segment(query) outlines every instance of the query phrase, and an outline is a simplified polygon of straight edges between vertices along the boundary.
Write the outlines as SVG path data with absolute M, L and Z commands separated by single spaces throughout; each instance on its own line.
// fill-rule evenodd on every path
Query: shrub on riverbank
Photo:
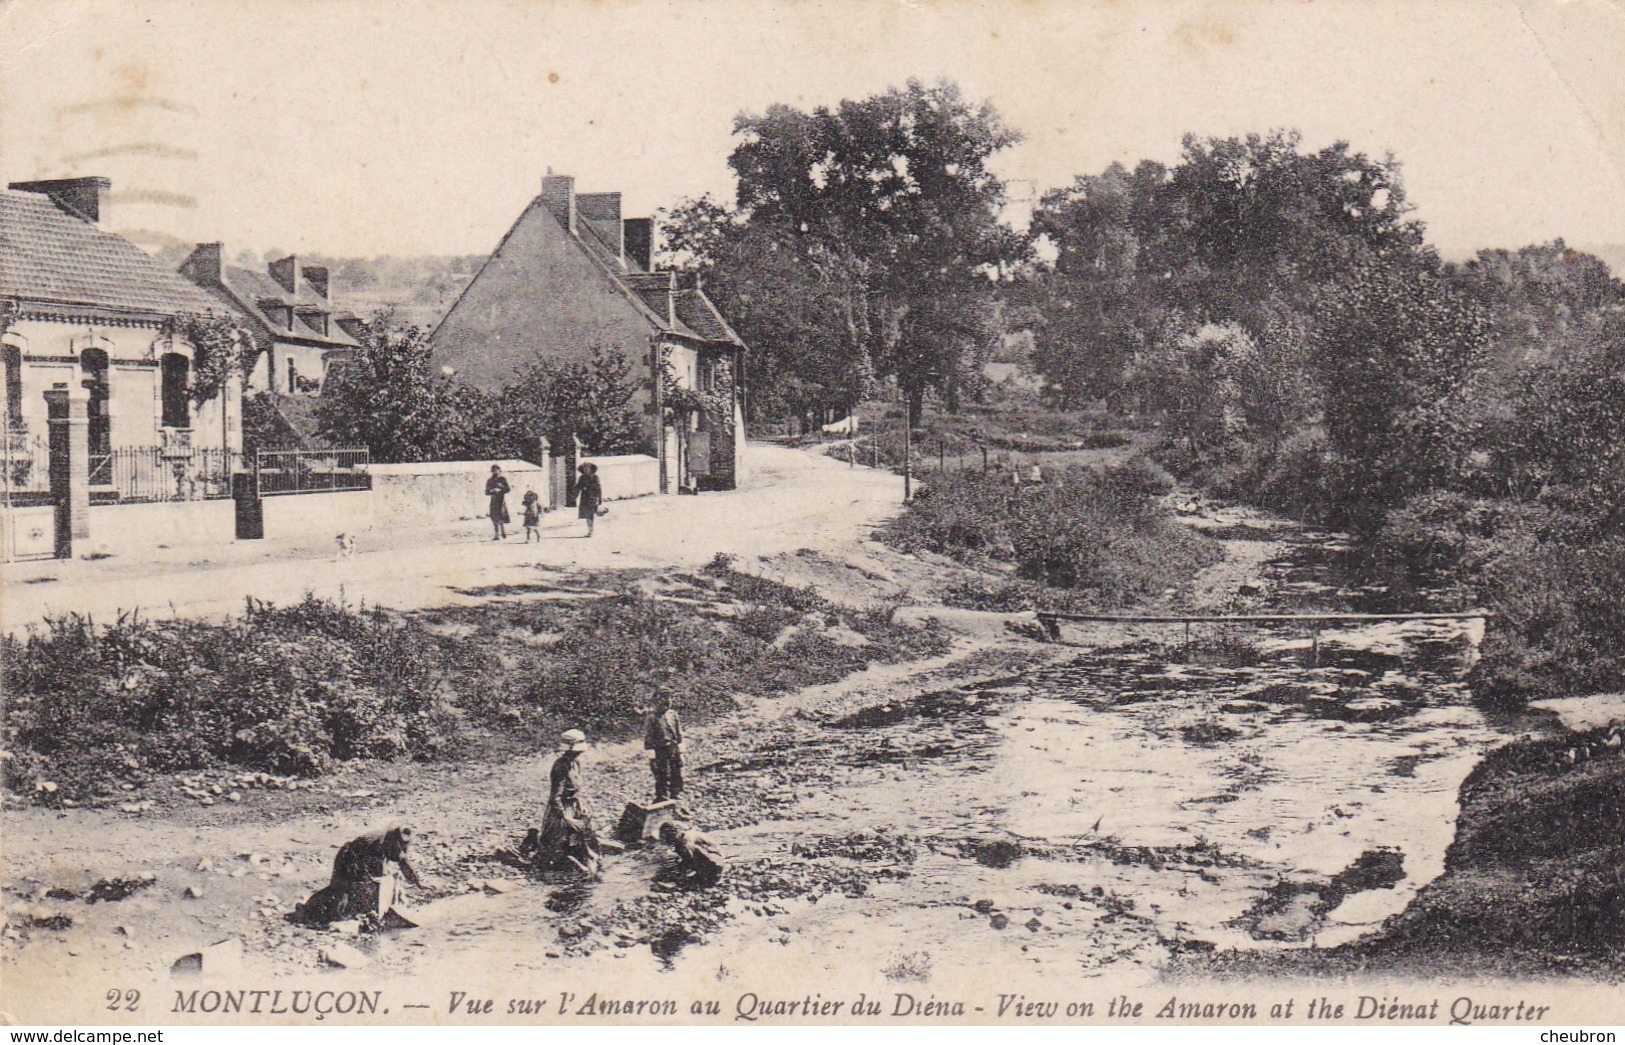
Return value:
M 184 621 L 155 622 L 130 615 L 102 628 L 77 615 L 50 620 L 44 633 L 4 641 L 6 784 L 15 790 L 34 791 L 40 782 L 53 783 L 65 798 L 109 793 L 126 778 L 230 763 L 282 774 L 319 775 L 344 758 L 434 757 L 448 751 L 460 724 L 431 644 L 416 626 L 378 612 L 361 612 L 309 598 L 283 609 L 251 601 L 244 615 L 223 625 Z
M 1009 477 L 970 471 L 936 477 L 904 515 L 883 531 L 884 540 L 906 551 L 926 550 L 969 560 L 984 558 L 1013 563 L 1021 579 L 1063 589 L 1085 592 L 1100 605 L 1122 605 L 1185 584 L 1201 568 L 1222 556 L 1217 544 L 1167 518 L 1157 500 L 1171 488 L 1168 478 L 1143 459 L 1134 459 L 1122 466 L 1100 470 L 1076 467 L 1051 471 L 1042 484 L 1011 485 Z
M 1488 627 L 1480 659 L 1469 680 L 1477 697 L 1495 707 L 1520 707 L 1531 699 L 1625 689 L 1625 544 L 1625 537 L 1580 546 L 1544 541 L 1499 555 L 1486 565 L 1482 585 L 1488 604 L 1501 615 Z
M 1488 626 L 1479 661 L 1469 679 L 1479 701 L 1496 708 L 1520 708 L 1531 699 L 1625 688 L 1625 604 L 1618 596 L 1625 582 L 1625 538 L 1600 536 L 1596 522 L 1564 505 L 1436 491 L 1414 498 L 1388 514 L 1383 528 L 1371 539 L 1366 551 L 1376 577 L 1394 591 L 1421 585 L 1448 592 L 1447 604 L 1480 604 L 1498 614 Z
M 438 758 L 455 753 L 475 728 L 506 741 L 547 742 L 564 728 L 587 728 L 596 739 L 633 736 L 643 727 L 640 713 L 657 681 L 679 694 L 692 723 L 732 709 L 739 695 L 766 695 L 837 680 L 874 662 L 932 655 L 946 647 L 943 634 L 894 625 L 886 614 L 854 611 L 828 603 L 813 592 L 722 568 L 715 608 L 656 598 L 631 586 L 591 600 L 500 602 L 407 615 L 353 609 L 313 597 L 283 609 L 252 601 L 243 615 L 227 622 L 151 621 L 129 616 L 102 627 L 79 615 L 52 620 L 41 634 L 4 640 L 3 686 L 8 699 L 3 744 L 6 788 L 47 801 L 105 799 L 157 775 L 230 765 L 282 775 L 320 776 L 345 759 Z
M 488 606 L 442 613 L 475 628 L 453 640 L 455 661 L 471 680 L 464 703 L 483 719 L 528 736 L 546 738 L 564 728 L 584 728 L 595 736 L 625 736 L 641 729 L 641 712 L 658 684 L 680 698 L 685 714 L 692 722 L 729 712 L 741 695 L 768 695 L 835 681 L 876 661 L 892 661 L 936 654 L 946 646 L 942 635 L 895 625 L 880 614 L 854 612 L 827 602 L 811 591 L 743 573 L 719 563 L 705 572 L 725 585 L 717 597 L 730 605 L 725 615 L 659 599 L 630 588 L 590 603 L 584 608 L 542 604 L 497 608 Z M 537 637 L 516 642 L 516 632 Z

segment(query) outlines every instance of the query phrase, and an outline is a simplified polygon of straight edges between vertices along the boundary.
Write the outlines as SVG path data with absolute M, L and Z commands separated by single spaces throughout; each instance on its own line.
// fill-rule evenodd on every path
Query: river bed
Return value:
M 934 971 L 1008 967 L 1026 974 L 1151 979 L 1172 954 L 1190 950 L 1332 946 L 1370 933 L 1440 873 L 1455 826 L 1459 785 L 1483 753 L 1507 735 L 1472 706 L 1462 680 L 1482 633 L 1470 622 L 1371 623 L 1311 633 L 1305 626 L 1270 629 L 1120 629 L 1102 645 L 1099 633 L 1074 657 L 988 684 L 929 692 L 838 716 L 798 715 L 776 722 L 742 751 L 695 766 L 697 818 L 730 857 L 732 882 L 689 933 L 681 917 L 651 928 L 648 883 L 659 858 L 634 851 L 612 861 L 602 882 L 575 893 L 531 892 L 506 904 L 497 934 L 561 939 L 565 958 L 729 974 L 782 967 L 809 973 L 878 972 L 899 983 L 929 981 Z M 1382 593 L 1343 587 L 1336 536 L 1283 527 L 1241 537 L 1274 543 L 1249 611 L 1369 609 Z M 437 941 L 435 964 L 486 958 L 482 931 Z

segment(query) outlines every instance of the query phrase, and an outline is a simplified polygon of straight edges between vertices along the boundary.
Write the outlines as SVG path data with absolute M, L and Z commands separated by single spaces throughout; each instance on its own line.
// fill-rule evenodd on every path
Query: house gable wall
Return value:
M 653 326 L 606 273 L 564 229 L 539 199 L 528 207 L 432 335 L 434 366 L 455 368 L 457 380 L 491 391 L 502 388 L 531 358 L 587 359 L 594 342 L 621 351 L 633 365 L 640 389 L 636 402 L 640 407 L 648 402 L 648 359 Z

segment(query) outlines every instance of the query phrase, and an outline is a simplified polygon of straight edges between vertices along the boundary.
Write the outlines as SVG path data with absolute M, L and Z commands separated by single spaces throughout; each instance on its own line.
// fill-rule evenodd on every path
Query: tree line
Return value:
M 1492 602 L 1506 617 L 1488 640 L 1480 681 L 1489 694 L 1625 683 L 1625 614 L 1617 597 L 1625 570 L 1625 289 L 1602 261 L 1558 242 L 1484 251 L 1468 262 L 1446 263 L 1424 239 L 1395 156 L 1369 157 L 1342 141 L 1314 150 L 1289 130 L 1221 138 L 1185 137 L 1177 163 L 1116 164 L 1044 195 L 1023 234 L 998 220 L 1008 196 L 991 163 L 1020 137 L 990 106 L 965 99 L 951 84 L 907 87 L 809 112 L 782 105 L 735 119 L 735 200 L 686 200 L 663 223 L 670 261 L 695 270 L 750 346 L 753 418 L 826 417 L 887 386 L 906 397 L 912 424 L 929 397 L 950 412 L 978 388 L 977 374 L 1006 330 L 1033 332 L 1031 364 L 1055 410 L 1107 409 L 1131 426 L 1155 428 L 1162 463 L 1208 489 L 1352 532 L 1368 567 L 1399 587 L 1453 583 L 1465 598 Z
M 1116 165 L 1043 197 L 1032 229 L 1054 252 L 1053 264 L 1032 267 L 1016 290 L 1036 333 L 1035 365 L 1060 408 L 1098 401 L 1159 427 L 1162 462 L 1217 492 L 1350 530 L 1368 568 L 1397 586 L 1449 585 L 1501 612 L 1478 670 L 1479 691 L 1494 697 L 1617 686 L 1625 681 L 1625 613 L 1616 594 L 1625 578 L 1625 289 L 1602 261 L 1557 243 L 1481 252 L 1467 263 L 1444 263 L 1412 218 L 1396 159 L 1372 160 L 1341 143 L 1310 152 L 1293 132 L 1222 139 L 1187 138 L 1178 164 Z

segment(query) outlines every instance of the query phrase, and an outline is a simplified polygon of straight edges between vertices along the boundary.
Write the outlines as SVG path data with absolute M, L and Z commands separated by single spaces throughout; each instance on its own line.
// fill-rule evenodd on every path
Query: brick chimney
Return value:
M 646 272 L 652 268 L 653 224 L 652 218 L 637 218 L 623 220 L 623 231 L 624 257 Z
M 606 244 L 617 260 L 624 260 L 623 231 L 621 213 L 622 201 L 620 192 L 584 194 L 577 195 L 577 206 L 578 216 L 588 222 L 589 226 Z
M 194 282 L 203 285 L 219 285 L 223 283 L 223 262 L 224 250 L 223 243 L 200 243 L 182 264 L 179 271 Z
M 302 273 L 304 280 L 311 285 L 323 302 L 327 302 L 329 298 L 329 269 L 325 266 L 303 266 Z
M 270 276 L 286 291 L 292 296 L 297 293 L 301 272 L 299 261 L 297 255 L 291 255 L 279 260 L 271 262 L 268 268 Z
M 542 199 L 544 204 L 550 211 L 573 236 L 576 232 L 576 200 L 573 176 L 547 174 L 542 181 Z
M 110 191 L 110 178 L 95 176 L 87 177 L 9 183 L 9 189 L 46 195 L 60 208 L 93 223 L 98 223 L 104 218 Z

